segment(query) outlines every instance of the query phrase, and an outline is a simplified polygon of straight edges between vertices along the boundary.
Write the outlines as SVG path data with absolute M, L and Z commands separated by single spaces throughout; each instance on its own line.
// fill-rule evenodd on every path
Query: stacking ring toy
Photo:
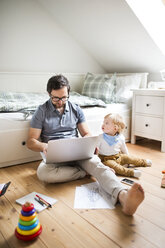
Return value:
M 34 208 L 28 212 L 26 211 L 21 210 L 21 214 L 24 216 L 30 216 L 35 213 L 36 209 L 35 211 L 35 208 Z
M 25 231 L 20 229 L 17 225 L 17 232 L 22 235 L 31 235 L 38 231 L 40 228 L 40 222 L 34 229 Z
M 31 211 L 34 207 L 35 206 L 31 203 L 27 202 L 22 206 L 22 210 L 26 212 L 27 212 Z
M 33 215 L 29 216 L 22 216 L 24 215 L 20 214 L 20 219 L 24 221 L 29 221 L 35 218 L 36 216 L 36 211 Z
M 39 221 L 37 218 L 37 221 L 33 224 L 28 226 L 24 226 L 19 223 L 18 222 L 18 227 L 22 230 L 32 230 L 33 229 L 38 225 Z
M 37 217 L 36 217 L 30 221 L 24 221 L 20 219 L 19 218 L 19 223 L 22 225 L 26 226 L 30 226 L 31 225 L 37 221 Z
M 39 231 L 32 235 L 29 235 L 25 236 L 18 233 L 16 229 L 15 230 L 15 234 L 18 239 L 25 241 L 30 241 L 34 239 L 40 235 L 42 231 L 42 227 L 41 225 Z
M 26 202 L 22 207 L 21 213 L 20 216 L 18 223 L 18 225 L 15 229 L 15 234 L 18 239 L 25 241 L 29 241 L 34 239 L 40 235 L 42 231 L 42 227 L 40 223 L 39 222 L 37 214 L 33 204 L 29 202 Z

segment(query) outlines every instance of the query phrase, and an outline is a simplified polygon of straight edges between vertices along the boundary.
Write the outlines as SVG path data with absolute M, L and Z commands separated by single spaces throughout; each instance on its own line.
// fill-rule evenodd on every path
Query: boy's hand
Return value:
M 94 154 L 98 155 L 99 153 L 99 148 L 97 147 L 96 146 Z
M 109 169 L 115 174 L 115 170 L 112 168 Z

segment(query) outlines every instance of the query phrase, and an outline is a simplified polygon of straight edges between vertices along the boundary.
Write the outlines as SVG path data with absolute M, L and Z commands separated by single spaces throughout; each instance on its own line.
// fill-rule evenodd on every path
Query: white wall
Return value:
M 49 14 L 34 0 L 0 0 L 0 71 L 27 71 L 58 72 L 84 72 L 89 71 L 100 72 L 104 72 L 104 70 L 94 58 L 82 47 L 79 44 L 74 38 L 59 26 L 55 21 L 50 14 Z
M 159 70 L 165 67 L 165 57 L 153 41 L 145 29 L 127 4 L 125 0 L 58 0 L 37 0 L 47 9 L 61 25 L 61 26 L 71 34 L 96 60 L 100 62 L 107 72 L 137 72 L 146 71 L 150 73 L 150 77 L 158 79 L 160 78 Z
M 159 70 L 165 67 L 165 57 L 150 37 L 137 18 L 124 0 L 26 0 L 0 0 L 0 71 L 17 71 L 70 72 L 145 72 L 149 72 L 149 80 L 160 80 L 160 75 Z

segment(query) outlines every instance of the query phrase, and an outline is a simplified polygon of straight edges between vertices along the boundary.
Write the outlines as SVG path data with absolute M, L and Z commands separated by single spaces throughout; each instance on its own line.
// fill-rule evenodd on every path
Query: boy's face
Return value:
M 117 125 L 114 124 L 111 118 L 107 117 L 106 119 L 105 117 L 103 124 L 102 123 L 102 128 L 103 132 L 112 136 L 113 136 L 117 133 L 118 129 Z

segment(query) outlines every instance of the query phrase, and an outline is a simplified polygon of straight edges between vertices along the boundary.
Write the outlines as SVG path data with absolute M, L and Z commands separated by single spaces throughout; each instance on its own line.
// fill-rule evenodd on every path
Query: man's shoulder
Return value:
M 68 101 L 68 106 L 74 109 L 74 110 L 78 110 L 79 111 L 81 109 L 79 105 L 75 103 L 73 103 L 70 101 Z
M 40 105 L 39 105 L 38 109 L 42 110 L 43 111 L 48 110 L 50 107 L 50 103 L 48 99 L 46 102 Z
M 33 116 L 33 120 L 35 117 L 39 118 L 40 117 L 44 118 L 45 114 L 48 113 L 49 109 L 50 109 L 49 102 L 50 101 L 46 101 L 46 102 L 38 106 L 38 107 L 35 112 Z
M 68 105 L 73 106 L 77 106 L 75 107 L 80 106 L 78 104 L 74 103 L 69 100 L 68 101 Z

